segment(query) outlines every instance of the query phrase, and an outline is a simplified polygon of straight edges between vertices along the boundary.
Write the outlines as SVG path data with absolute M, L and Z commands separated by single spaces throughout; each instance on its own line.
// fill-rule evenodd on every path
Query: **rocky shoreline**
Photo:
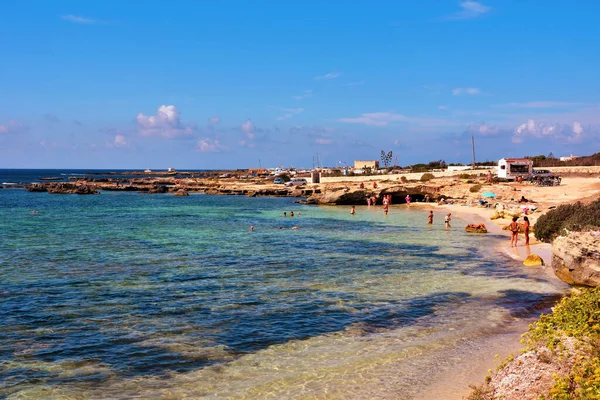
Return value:
M 198 193 L 218 195 L 241 195 L 251 197 L 263 196 L 286 197 L 298 198 L 298 202 L 305 204 L 349 205 L 364 205 L 367 197 L 375 197 L 380 204 L 385 195 L 392 195 L 392 202 L 396 204 L 404 203 L 408 194 L 416 201 L 423 201 L 427 195 L 432 201 L 441 197 L 440 186 L 418 183 L 399 184 L 395 183 L 383 183 L 379 186 L 369 189 L 361 187 L 359 183 L 338 183 L 310 184 L 302 186 L 286 186 L 268 181 L 257 179 L 240 180 L 228 178 L 182 178 L 170 177 L 136 178 L 125 180 L 117 178 L 95 178 L 91 177 L 70 182 L 42 182 L 24 186 L 29 192 L 46 192 L 56 194 L 97 194 L 101 191 L 131 191 L 144 194 L 163 193 L 171 193 L 177 195 L 183 195 L 191 193 Z

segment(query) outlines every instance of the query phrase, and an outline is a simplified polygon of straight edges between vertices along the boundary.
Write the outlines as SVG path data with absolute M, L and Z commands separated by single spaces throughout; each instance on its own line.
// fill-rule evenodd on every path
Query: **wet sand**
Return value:
M 481 385 L 490 369 L 495 370 L 496 366 L 509 355 L 519 353 L 522 348 L 520 342 L 522 333 L 527 332 L 529 324 L 535 322 L 538 318 L 527 318 L 512 322 L 507 332 L 492 334 L 474 345 L 464 358 L 455 360 L 453 369 L 441 372 L 435 382 L 425 388 L 414 400 L 422 400 L 440 399 L 449 400 L 464 400 L 471 392 L 470 385 Z M 541 267 L 529 267 L 523 266 L 523 268 L 540 268 L 552 279 L 558 280 L 554 274 L 551 265 L 551 245 L 537 241 L 530 233 L 530 245 L 525 247 L 523 234 L 519 235 L 518 247 L 511 247 L 510 240 L 510 232 L 501 229 L 511 221 L 507 219 L 490 220 L 489 218 L 494 212 L 494 208 L 472 207 L 457 205 L 438 205 L 434 203 L 412 203 L 410 206 L 434 211 L 436 221 L 440 221 L 449 211 L 455 218 L 472 223 L 484 223 L 488 230 L 488 235 L 505 236 L 505 241 L 492 241 L 496 243 L 494 250 L 499 252 L 514 260 L 523 261 L 530 254 L 537 254 L 544 260 L 545 265 Z M 451 229 L 464 229 L 463 221 L 453 220 L 453 225 Z

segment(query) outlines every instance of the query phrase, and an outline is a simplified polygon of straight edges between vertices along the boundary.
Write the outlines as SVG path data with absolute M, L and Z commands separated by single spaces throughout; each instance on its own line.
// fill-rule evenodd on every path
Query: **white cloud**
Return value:
M 318 80 L 327 80 L 334 79 L 342 75 L 341 74 L 340 72 L 331 72 L 333 73 L 328 73 L 322 76 L 317 76 L 313 79 Z
M 66 15 L 60 16 L 63 20 L 79 24 L 93 24 L 99 22 L 96 20 L 92 19 L 83 17 L 70 14 Z
M 488 6 L 476 1 L 463 1 L 459 3 L 461 10 L 454 13 L 447 17 L 446 19 L 453 20 L 458 20 L 473 19 L 481 16 L 487 13 L 491 10 Z
M 221 119 L 219 115 L 215 115 L 209 119 L 209 121 L 211 125 L 215 125 L 221 121 Z
M 363 113 L 360 117 L 352 118 L 342 118 L 338 121 L 346 123 L 354 123 L 363 124 L 371 126 L 385 126 L 389 124 L 389 122 L 400 121 L 407 121 L 410 119 L 403 115 L 387 112 L 380 112 L 376 113 Z
M 285 114 L 276 118 L 276 120 L 285 120 L 290 118 L 296 115 L 301 113 L 305 110 L 302 108 L 281 108 L 281 109 Z
M 250 119 L 248 119 L 248 120 L 240 125 L 241 132 L 242 130 L 248 139 L 252 140 L 256 138 L 255 134 L 253 132 L 255 131 L 255 127 L 254 125 Z
M 481 93 L 480 89 L 476 88 L 456 88 L 452 90 L 452 94 L 455 95 L 476 95 Z
M 450 108 L 446 105 L 441 105 L 436 107 L 440 110 L 447 110 Z
M 18 133 L 23 131 L 26 129 L 25 125 L 18 121 L 14 120 L 10 120 L 5 124 L 0 124 L 0 134 L 3 133 Z
M 116 134 L 114 140 L 114 146 L 118 147 L 125 146 L 128 144 L 124 135 Z
M 136 118 L 139 130 L 141 136 L 156 136 L 171 139 L 179 137 L 184 137 L 191 136 L 195 130 L 193 125 L 184 126 L 181 122 L 180 117 L 180 113 L 174 105 L 161 105 L 158 109 L 156 116 L 147 116 L 141 113 L 138 114 Z
M 491 126 L 484 122 L 481 123 L 473 124 L 468 125 L 467 129 L 467 133 L 471 134 L 475 133 L 479 134 L 483 136 L 490 136 L 498 134 L 501 130 L 496 126 Z
M 584 132 L 584 129 L 580 122 L 576 121 L 571 124 L 549 123 L 541 121 L 536 121 L 531 119 L 519 125 L 514 131 L 512 139 L 513 143 L 522 143 L 529 137 L 539 139 L 547 139 L 564 143 L 578 143 L 582 141 Z
M 312 97 L 312 90 L 305 90 L 303 94 L 302 95 L 294 96 L 292 97 L 297 100 L 301 100 L 303 99 Z
M 204 152 L 219 152 L 222 150 L 226 150 L 226 147 L 222 145 L 218 139 L 205 138 L 197 142 L 197 147 L 199 151 Z

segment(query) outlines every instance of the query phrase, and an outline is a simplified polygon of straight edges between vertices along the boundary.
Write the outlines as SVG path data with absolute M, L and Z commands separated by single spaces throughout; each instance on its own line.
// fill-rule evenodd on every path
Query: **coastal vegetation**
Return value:
M 558 236 L 563 235 L 569 231 L 583 231 L 592 228 L 596 228 L 600 227 L 600 198 L 586 205 L 580 202 L 569 204 L 561 205 L 541 216 L 537 221 L 534 227 L 535 237 L 539 240 L 545 242 L 550 242 Z
M 529 398 L 552 400 L 577 400 L 600 399 L 600 288 L 586 288 L 577 291 L 570 296 L 564 297 L 553 309 L 551 314 L 542 314 L 538 321 L 530 325 L 528 332 L 523 335 L 522 343 L 526 346 L 522 354 L 516 357 L 510 357 L 500 365 L 492 375 L 486 377 L 484 384 L 476 387 L 472 386 L 472 391 L 467 400 L 479 400 Z M 540 384 L 540 377 L 544 375 L 544 368 L 546 373 L 552 372 L 550 378 Z M 517 380 L 525 384 L 515 388 Z M 535 380 L 537 385 L 528 385 Z M 513 385 L 506 385 L 505 382 L 513 382 Z M 520 380 L 515 377 L 525 378 Z
M 426 173 L 422 175 L 420 179 L 421 182 L 426 182 L 431 180 L 434 179 L 434 175 L 430 173 Z
M 552 153 L 547 156 L 541 155 L 535 156 L 531 156 L 525 157 L 534 160 L 534 166 L 539 168 L 544 167 L 574 166 L 596 166 L 600 165 L 600 153 L 596 153 L 589 156 L 576 157 L 572 159 L 562 161 L 558 158 L 554 157 Z
M 566 376 L 556 377 L 556 382 L 549 392 L 547 398 L 555 400 L 580 399 L 600 399 L 600 287 L 583 289 L 577 293 L 563 299 L 554 309 L 552 314 L 542 315 L 536 323 L 532 325 L 524 338 L 524 342 L 527 346 L 527 350 L 534 351 L 545 348 L 551 351 L 546 357 L 546 361 L 567 362 L 570 366 L 570 370 Z

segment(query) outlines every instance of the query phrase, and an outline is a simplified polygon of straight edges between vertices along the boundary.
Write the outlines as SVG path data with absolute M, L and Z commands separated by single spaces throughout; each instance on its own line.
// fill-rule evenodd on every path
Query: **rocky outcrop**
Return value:
M 598 243 L 600 239 L 600 233 L 596 232 L 571 232 L 568 236 L 556 238 L 552 244 L 552 266 L 557 277 L 567 283 L 575 285 L 596 286 L 600 286 L 600 247 Z
M 26 186 L 26 189 L 31 192 L 46 192 L 54 194 L 98 194 L 99 192 L 92 186 L 84 184 L 62 182 L 60 183 L 34 184 Z
M 436 191 L 432 188 L 422 185 L 415 186 L 394 186 L 383 189 L 354 188 L 347 186 L 337 186 L 329 187 L 321 192 L 316 191 L 302 203 L 309 204 L 342 205 L 365 205 L 367 197 L 375 197 L 377 200 L 377 204 L 381 204 L 382 199 L 384 195 L 388 195 L 392 197 L 392 204 L 399 204 L 404 203 L 407 195 L 410 195 L 413 201 L 423 201 L 428 194 L 431 199 L 437 198 Z
M 31 192 L 47 192 L 47 185 L 45 185 L 34 183 L 35 184 L 27 185 L 25 186 L 26 190 L 30 191 Z

